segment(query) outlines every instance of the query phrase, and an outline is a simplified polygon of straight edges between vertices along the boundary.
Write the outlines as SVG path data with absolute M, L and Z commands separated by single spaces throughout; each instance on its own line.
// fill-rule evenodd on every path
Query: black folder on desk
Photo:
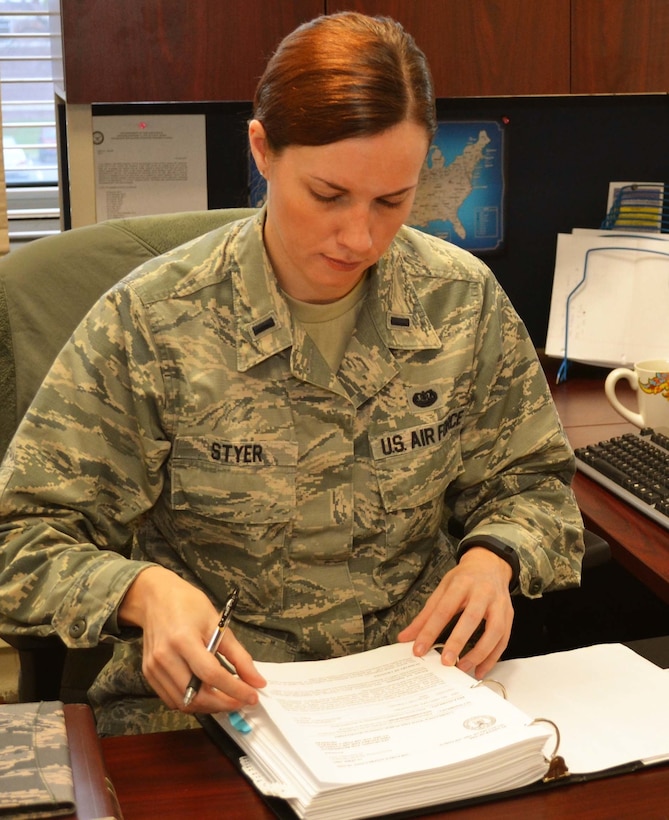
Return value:
M 60 816 L 86 820 L 123 818 L 112 784 L 106 771 L 91 709 L 87 704 L 64 704 L 58 701 L 5 704 L 0 707 L 0 817 L 52 818 Z

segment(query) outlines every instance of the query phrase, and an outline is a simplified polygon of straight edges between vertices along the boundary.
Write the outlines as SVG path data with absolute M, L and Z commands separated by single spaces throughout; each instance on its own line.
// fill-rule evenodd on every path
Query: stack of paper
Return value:
M 491 690 L 457 669 L 444 667 L 436 651 L 423 658 L 414 657 L 411 644 L 397 644 L 357 655 L 323 661 L 286 664 L 256 664 L 268 681 L 257 708 L 243 712 L 252 732 L 239 734 L 231 725 L 227 715 L 217 716 L 220 724 L 249 756 L 241 761 L 244 771 L 263 793 L 285 798 L 300 818 L 342 820 L 385 814 L 517 788 L 541 779 L 549 766 L 543 750 L 554 745 L 554 730 L 545 723 L 533 725 L 532 718 Z

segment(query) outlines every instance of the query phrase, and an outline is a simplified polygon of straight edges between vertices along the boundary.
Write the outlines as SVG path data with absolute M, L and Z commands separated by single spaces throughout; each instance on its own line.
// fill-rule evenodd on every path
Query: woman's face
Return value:
M 407 120 L 377 135 L 343 140 L 322 146 L 289 146 L 276 155 L 269 150 L 262 124 L 254 119 L 249 128 L 251 150 L 260 171 L 268 181 L 268 197 L 265 245 L 281 288 L 292 297 L 303 301 L 324 303 L 334 301 L 346 295 L 385 251 L 411 210 L 420 173 L 429 146 L 425 128 Z

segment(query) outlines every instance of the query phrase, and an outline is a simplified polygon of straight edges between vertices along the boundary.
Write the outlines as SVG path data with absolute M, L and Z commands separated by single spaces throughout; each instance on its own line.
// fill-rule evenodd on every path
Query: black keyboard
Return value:
M 587 447 L 579 448 L 575 451 L 578 469 L 619 497 L 669 530 L 669 430 L 644 429 L 636 433 L 630 433 L 608 439 Z

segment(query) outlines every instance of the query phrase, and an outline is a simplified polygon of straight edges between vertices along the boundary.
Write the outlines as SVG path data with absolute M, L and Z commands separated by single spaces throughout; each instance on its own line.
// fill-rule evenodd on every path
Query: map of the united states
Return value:
M 439 235 L 464 247 L 476 249 L 497 247 L 501 241 L 503 178 L 501 131 L 495 123 L 463 123 L 444 123 L 431 146 L 425 163 L 409 223 L 427 232 Z

